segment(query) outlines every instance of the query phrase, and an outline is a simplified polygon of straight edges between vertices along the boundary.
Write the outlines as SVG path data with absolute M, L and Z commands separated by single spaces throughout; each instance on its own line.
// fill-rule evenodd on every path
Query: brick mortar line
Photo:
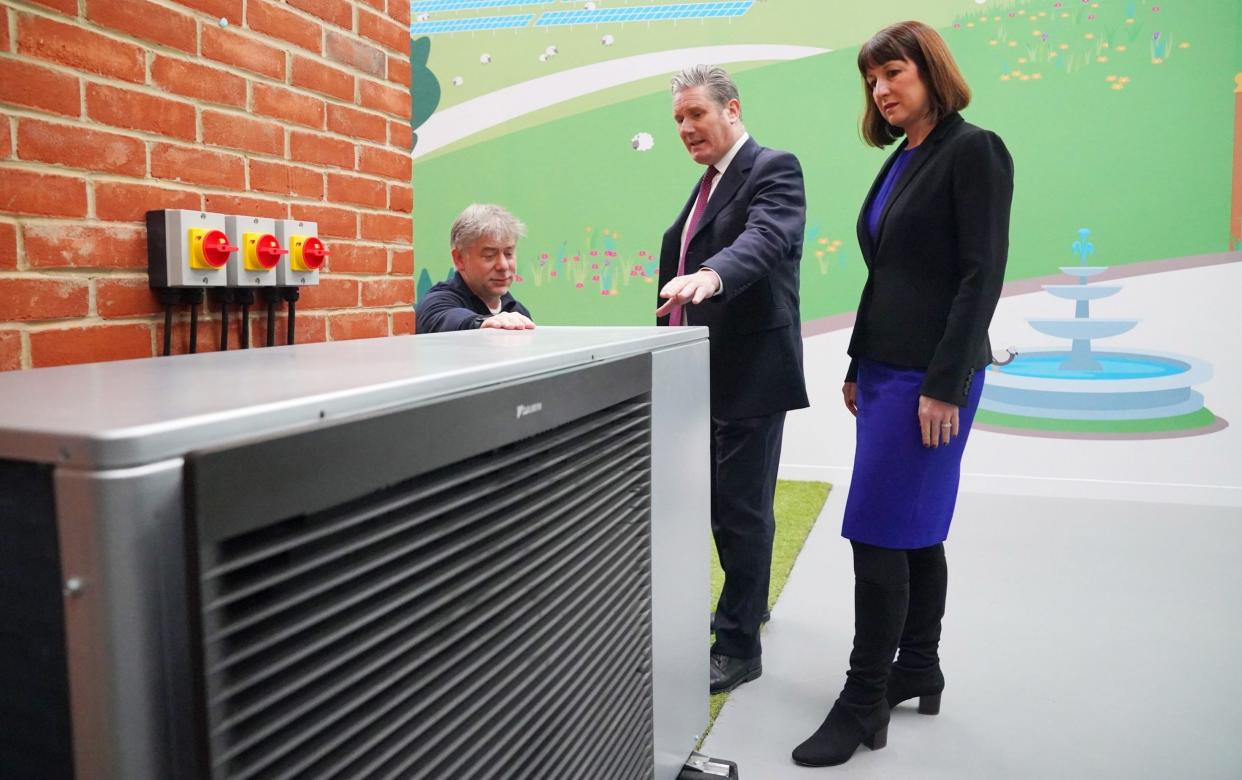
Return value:
M 315 165 L 290 159 L 291 149 L 290 132 L 294 130 L 319 134 L 359 144 L 371 148 L 400 154 L 409 150 L 386 143 L 382 145 L 356 136 L 349 136 L 330 130 L 326 126 L 315 127 L 298 123 L 268 114 L 258 113 L 252 109 L 200 101 L 163 90 L 156 85 L 125 83 L 135 92 L 150 97 L 162 98 L 195 109 L 195 140 L 190 140 L 145 129 L 107 124 L 86 114 L 85 91 L 88 85 L 96 82 L 83 78 L 81 86 L 82 113 L 77 117 L 41 111 L 37 108 L 0 101 L 7 114 L 16 118 L 35 119 L 52 123 L 58 121 L 77 128 L 121 135 L 148 142 L 194 144 L 208 150 L 221 149 L 304 165 Z M 276 124 L 283 130 L 285 147 L 281 156 L 241 148 L 209 144 L 203 138 L 203 112 L 208 110 Z M 386 114 L 373 114 L 381 118 L 388 118 Z M 353 106 L 335 101 L 337 105 Z M 390 181 L 402 181 L 391 177 Z M 247 102 L 254 102 L 251 96 Z
M 18 50 L 16 14 L 10 19 L 12 51 L 0 53 L 16 61 L 42 65 L 65 75 L 71 75 L 83 80 L 93 80 L 108 86 L 141 86 L 160 89 L 153 81 L 154 57 L 159 56 L 185 63 L 213 68 L 245 79 L 249 82 L 283 87 L 341 105 L 350 106 L 377 116 L 402 120 L 401 116 L 361 105 L 358 80 L 362 79 L 408 91 L 411 87 L 386 77 L 380 78 L 348 65 L 326 58 L 322 51 L 315 52 L 297 47 L 298 55 L 356 78 L 353 102 L 347 103 L 338 98 L 292 84 L 293 52 L 270 43 L 277 40 L 281 45 L 296 46 L 290 42 L 245 28 L 235 28 L 231 23 L 228 29 L 280 50 L 285 59 L 285 79 L 280 80 L 202 54 L 201 25 L 195 35 L 199 38 L 198 51 L 192 53 L 95 23 L 84 17 L 70 18 L 56 15 L 47 9 L 34 7 L 35 15 L 143 48 L 144 82 L 138 83 L 103 74 L 94 73 Z M 387 49 L 355 35 L 357 42 L 373 44 L 387 57 Z M 175 92 L 163 91 L 159 94 L 174 98 L 187 99 Z M 248 90 L 248 103 L 252 101 L 252 90 Z M 81 105 L 85 111 L 84 92 Z
M 196 56 L 203 57 L 202 40 L 204 28 L 209 26 L 258 38 L 261 42 L 280 41 L 279 45 L 269 44 L 285 53 L 287 67 L 290 52 L 281 46 L 295 47 L 299 51 L 310 52 L 322 58 L 328 31 L 333 31 L 375 48 L 384 54 L 401 55 L 401 51 L 364 36 L 359 31 L 359 11 L 363 10 L 357 3 L 351 4 L 351 28 L 347 29 L 301 9 L 279 2 L 269 3 L 274 7 L 290 13 L 320 28 L 320 52 L 312 52 L 289 40 L 254 30 L 249 25 L 248 4 L 243 4 L 242 18 L 237 20 L 229 19 L 227 26 L 220 28 L 218 23 L 220 18 L 200 9 L 177 4 L 164 0 L 148 0 L 151 4 L 185 17 L 195 25 Z M 129 32 L 106 26 L 87 17 L 83 1 L 79 1 L 77 16 L 68 16 L 46 7 L 16 0 L 8 0 L 8 6 L 16 11 L 75 26 L 151 50 L 155 47 L 184 55 L 185 51 L 158 41 L 141 38 Z M 10 22 L 10 40 L 17 55 L 16 14 Z M 386 12 L 378 12 L 371 9 L 372 14 L 399 26 L 403 25 Z
M 0 323 L 1 330 L 15 330 L 25 334 L 110 325 L 145 325 L 157 330 L 163 323 L 162 308 L 159 313 L 123 315 L 115 317 L 106 317 L 96 314 L 80 317 L 69 317 L 48 319 L 7 321 Z M 310 309 L 297 308 L 297 318 L 318 316 L 324 318 L 345 314 L 395 314 L 413 310 L 412 305 L 401 305 L 338 307 L 326 307 Z M 200 308 L 197 318 L 200 325 L 205 322 L 220 323 L 218 306 L 209 307 L 205 302 Z M 188 311 L 174 311 L 173 325 L 189 321 Z M 265 310 L 259 311 L 256 306 L 251 309 L 250 316 L 252 320 L 266 320 Z M 229 319 L 238 319 L 238 309 L 230 307 Z M 277 308 L 277 317 L 288 316 L 283 308 Z
M 252 195 L 258 198 L 300 205 L 326 205 L 344 208 L 355 207 L 360 212 L 409 216 L 408 212 L 364 204 L 347 204 L 326 200 L 313 200 L 302 196 L 286 195 L 248 188 L 243 190 L 212 185 L 193 185 L 180 180 L 157 178 L 150 174 L 150 147 L 147 147 L 147 170 L 142 177 L 128 176 L 114 172 L 75 167 L 60 163 L 15 158 L 0 160 L 0 169 L 9 169 L 38 174 L 57 175 L 92 183 L 131 184 L 139 183 L 203 195 L 223 194 Z M 385 177 L 357 170 L 308 167 L 318 174 L 339 173 L 386 185 L 409 186 L 404 179 Z M 308 164 L 260 155 L 238 154 L 246 162 L 252 159 L 262 162 L 274 162 L 307 168 Z M 227 148 L 181 144 L 182 147 L 207 151 Z M 25 215 L 34 218 L 84 219 L 78 217 L 58 217 L 54 215 Z M 17 215 L 20 213 L 0 211 L 0 217 L 9 214 Z M 88 208 L 92 203 L 92 193 L 88 193 Z M 249 179 L 249 165 L 245 165 L 245 175 Z M 98 219 L 93 214 L 89 214 L 85 219 Z

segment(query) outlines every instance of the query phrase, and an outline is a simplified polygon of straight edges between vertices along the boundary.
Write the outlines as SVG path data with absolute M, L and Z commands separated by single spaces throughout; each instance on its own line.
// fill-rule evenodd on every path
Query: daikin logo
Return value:
M 531 415 L 542 411 L 542 402 L 536 402 L 529 405 L 524 405 L 520 404 L 516 406 L 516 419 L 520 419 L 525 416 Z

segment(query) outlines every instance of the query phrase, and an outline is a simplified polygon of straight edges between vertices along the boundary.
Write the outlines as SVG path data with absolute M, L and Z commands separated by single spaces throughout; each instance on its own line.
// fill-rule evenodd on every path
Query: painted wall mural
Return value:
M 1024 357 L 994 374 L 979 420 L 990 431 L 1050 436 L 1145 437 L 1210 433 L 1225 428 L 1228 413 L 1214 413 L 1212 358 L 1188 342 L 1171 357 L 1162 351 L 1108 344 L 1118 327 L 1144 334 L 1145 310 L 1104 317 L 1094 306 L 1120 306 L 1128 299 L 1121 278 L 1239 261 L 1242 238 L 1242 0 L 891 0 L 887 4 L 815 0 L 665 1 L 649 0 L 414 0 L 415 242 L 420 292 L 451 273 L 446 234 L 454 216 L 472 200 L 503 203 L 527 223 L 530 233 L 519 245 L 519 279 L 513 290 L 542 324 L 647 324 L 653 322 L 657 244 L 699 176 L 674 131 L 667 88 L 669 74 L 690 63 L 713 62 L 729 67 L 740 85 L 746 127 L 761 143 L 797 153 L 807 174 L 808 220 L 802 271 L 802 311 L 807 336 L 850 325 L 865 272 L 853 230 L 860 202 L 886 153 L 863 146 L 856 126 L 863 98 L 855 65 L 856 48 L 875 30 L 901 18 L 921 18 L 944 33 L 975 94 L 966 118 L 1001 134 L 1015 159 L 1016 184 L 1008 277 L 1010 292 L 1044 291 L 1064 312 L 1025 323 L 1025 332 L 992 333 L 995 345 L 1017 344 Z M 1095 247 L 1096 255 L 1066 252 L 1075 239 Z M 1101 369 L 1062 364 L 1091 355 Z
M 1203 396 L 1191 388 L 1211 378 L 1211 367 L 1203 360 L 1179 355 L 1101 348 L 1098 342 L 1128 332 L 1141 322 L 1137 317 L 1105 318 L 1091 316 L 1091 302 L 1114 296 L 1122 290 L 1121 284 L 1092 283 L 1092 279 L 1108 271 L 1108 267 L 1088 262 L 1095 251 L 1090 229 L 1082 228 L 1070 248 L 1079 262 L 1059 268 L 1070 283 L 1042 284 L 1043 291 L 1074 304 L 1073 316 L 1028 318 L 1031 327 L 1045 335 L 1070 341 L 1069 348 L 1045 348 L 1020 351 L 1002 364 L 991 367 L 975 423 L 993 431 L 1086 438 L 1102 436 L 1135 438 L 1211 432 L 1227 425 L 1205 408 Z

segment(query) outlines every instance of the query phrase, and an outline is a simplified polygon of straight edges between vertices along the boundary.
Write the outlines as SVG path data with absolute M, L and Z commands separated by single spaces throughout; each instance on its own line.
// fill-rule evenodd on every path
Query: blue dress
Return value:
M 858 361 L 857 387 L 856 452 L 842 530 L 843 537 L 870 545 L 894 549 L 916 549 L 942 543 L 947 537 L 957 497 L 960 474 L 960 462 L 984 386 L 984 371 L 975 372 L 967 405 L 959 409 L 959 436 L 936 448 L 923 448 L 918 418 L 918 396 L 925 374 L 924 370 L 900 367 L 863 358 Z
M 983 388 L 984 372 L 975 372 L 966 406 L 959 409 L 959 435 L 947 445 L 924 449 L 918 417 L 918 400 L 926 372 L 921 369 L 905 367 L 859 358 L 857 380 L 856 453 L 841 535 L 851 540 L 892 549 L 916 549 L 938 544 L 947 538 L 957 496 L 960 474 L 960 462 Z M 917 148 L 900 151 L 867 211 L 868 227 L 874 239 L 886 200 Z

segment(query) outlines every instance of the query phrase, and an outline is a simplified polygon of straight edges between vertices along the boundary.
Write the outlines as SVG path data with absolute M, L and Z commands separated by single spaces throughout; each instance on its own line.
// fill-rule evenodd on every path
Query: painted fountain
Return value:
M 1211 366 L 1195 358 L 1171 354 L 1096 348 L 1092 342 L 1128 333 L 1140 320 L 1092 318 L 1090 303 L 1119 293 L 1121 285 L 1090 282 L 1109 267 L 1087 264 L 1094 248 L 1084 227 L 1072 247 L 1079 264 L 1059 269 L 1073 280 L 1068 283 L 1042 285 L 1047 293 L 1074 303 L 1074 317 L 1027 319 L 1032 328 L 1048 336 L 1070 340 L 1069 348 L 1042 348 L 1023 351 L 1008 363 L 990 367 L 975 423 L 982 427 L 1011 433 L 1096 438 L 1177 436 L 1211 432 L 1226 425 L 1205 407 L 1203 395 L 1192 388 L 1211 378 Z

